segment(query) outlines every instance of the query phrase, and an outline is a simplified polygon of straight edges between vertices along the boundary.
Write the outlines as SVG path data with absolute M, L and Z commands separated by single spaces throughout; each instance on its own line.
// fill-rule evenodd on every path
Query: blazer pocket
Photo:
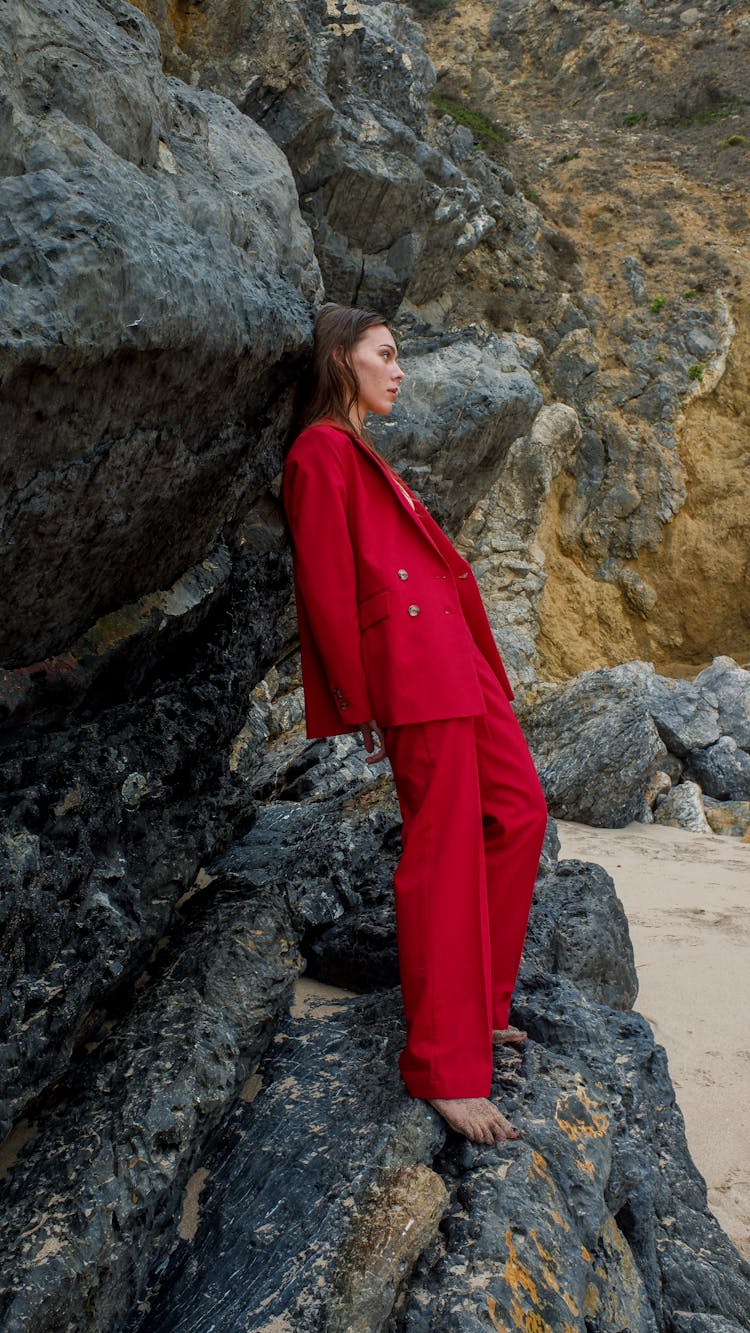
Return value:
M 360 630 L 363 631 L 386 617 L 390 614 L 390 589 L 386 588 L 367 597 L 359 605 L 359 618 Z

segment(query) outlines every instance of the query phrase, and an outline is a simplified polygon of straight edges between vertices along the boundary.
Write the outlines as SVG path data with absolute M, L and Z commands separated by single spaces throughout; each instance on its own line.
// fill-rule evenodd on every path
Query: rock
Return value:
M 637 994 L 638 985 L 626 918 L 610 877 L 599 867 L 576 861 L 564 861 L 546 873 L 543 866 L 534 891 L 524 952 L 524 976 L 532 977 L 547 970 L 570 977 L 588 995 L 615 1008 L 631 1008 Z M 393 893 L 387 899 L 348 908 L 332 924 L 320 922 L 301 937 L 300 948 L 308 961 L 307 974 L 323 982 L 364 992 L 399 983 L 399 973 Z
M 397 991 L 382 991 L 371 997 L 323 996 L 286 1020 L 258 1070 L 252 1102 L 240 1103 L 198 1161 L 204 1182 L 196 1224 L 174 1246 L 168 1267 L 156 1266 L 152 1282 L 126 1328 L 133 1331 L 181 1329 L 188 1309 L 194 1331 L 267 1328 L 275 1319 L 297 1327 L 412 1330 L 428 1327 L 466 1330 L 534 1317 L 557 1329 L 584 1311 L 606 1313 L 608 1327 L 648 1333 L 669 1325 L 674 1313 L 743 1322 L 750 1274 L 707 1211 L 705 1188 L 687 1153 L 681 1116 L 674 1102 L 665 1059 L 643 1018 L 599 1006 L 566 980 L 537 975 L 519 1010 L 532 1035 L 525 1052 L 496 1050 L 492 1096 L 523 1129 L 523 1139 L 493 1147 L 472 1144 L 449 1132 L 428 1103 L 408 1098 L 394 1070 L 402 1035 Z M 398 1221 L 417 1242 L 399 1259 Z M 241 1263 L 243 1282 L 233 1280 Z
M 392 876 L 395 857 L 400 849 L 400 820 L 395 792 L 381 790 L 379 801 L 357 800 L 357 784 L 350 781 L 345 791 L 328 800 L 313 800 L 303 804 L 275 801 L 259 812 L 251 833 L 210 864 L 208 872 L 236 883 L 239 891 L 252 892 L 281 884 L 298 939 L 338 921 L 348 911 L 392 902 Z M 347 794 L 351 803 L 348 809 L 341 809 Z
M 599 866 L 575 860 L 559 862 L 553 873 L 539 880 L 535 889 L 524 952 L 524 977 L 528 980 L 535 975 L 549 972 L 572 979 L 583 993 L 602 1004 L 624 1010 L 632 1008 L 638 992 L 637 976 L 626 916 L 610 876 Z
M 539 608 L 546 578 L 543 555 L 535 537 L 553 484 L 573 456 L 581 435 L 577 414 L 562 403 L 543 406 L 535 417 L 529 432 L 512 441 L 501 472 L 467 517 L 457 539 L 471 561 L 481 589 L 492 628 L 517 695 L 537 680 L 537 640 L 539 632 Z
M 36 725 L 63 717 L 72 708 L 106 690 L 120 671 L 126 670 L 131 690 L 157 657 L 182 636 L 191 633 L 228 590 L 232 556 L 224 545 L 191 568 L 169 588 L 145 594 L 135 603 L 123 606 L 97 620 L 66 651 L 38 663 L 3 672 L 0 681 L 0 725 L 8 731 L 32 716 Z
M 644 794 L 644 801 L 645 805 L 652 809 L 658 797 L 666 795 L 672 787 L 672 779 L 668 772 L 660 770 L 653 774 L 646 787 Z
M 654 813 L 654 823 L 687 829 L 701 833 L 711 833 L 711 828 L 703 808 L 701 787 L 696 783 L 686 779 L 671 788 L 670 792 L 658 801 Z
M 669 751 L 683 760 L 691 750 L 708 746 L 719 738 L 720 730 L 717 701 L 710 691 L 700 688 L 695 681 L 669 678 L 655 675 L 647 681 L 648 707 L 658 731 Z
M 621 774 L 629 795 L 622 795 L 621 804 L 631 818 L 650 819 L 648 812 L 656 804 L 661 812 L 655 822 L 678 821 L 679 826 L 709 832 L 700 798 L 701 791 L 720 799 L 744 800 L 750 798 L 750 757 L 724 729 L 734 728 L 740 737 L 745 737 L 745 715 L 750 703 L 750 675 L 729 658 L 719 658 L 693 680 L 675 679 L 657 675 L 652 664 L 635 661 L 596 673 L 584 672 L 562 686 L 547 686 L 516 706 L 540 772 L 553 815 L 607 824 L 603 809 L 597 812 L 599 771 L 607 773 L 612 740 L 626 748 Z M 627 725 L 618 720 L 611 736 L 598 739 L 598 729 L 611 707 L 615 718 L 623 705 L 644 739 L 643 761 L 629 749 Z M 608 790 L 604 804 L 613 800 Z
M 742 749 L 750 752 L 750 671 L 740 667 L 735 660 L 727 656 L 713 658 L 712 663 L 695 677 L 694 684 L 697 689 L 710 698 L 714 695 L 718 708 L 719 729 L 722 735 L 731 736 Z
M 623 274 L 627 282 L 633 297 L 637 305 L 643 304 L 646 299 L 647 294 L 646 273 L 642 266 L 634 256 L 627 256 L 623 262 Z
M 365 1330 L 384 1328 L 399 1284 L 407 1279 L 419 1252 L 434 1240 L 447 1202 L 447 1189 L 431 1163 L 445 1136 L 444 1123 L 425 1101 L 411 1099 L 401 1085 L 396 1059 L 403 1035 L 398 992 L 382 991 L 374 997 L 309 999 L 304 1013 L 286 1017 L 256 1077 L 257 1095 L 237 1105 L 196 1165 L 205 1175 L 197 1222 L 189 1238 L 176 1239 L 168 1266 L 155 1266 L 150 1287 L 125 1328 L 133 1331 L 181 1329 L 188 1309 L 194 1333 L 204 1330 L 263 1329 L 277 1321 L 281 1327 Z
M 287 162 L 268 136 L 227 101 L 163 75 L 156 30 L 135 8 L 119 1 L 72 0 L 64 6 L 18 0 L 0 11 L 0 61 L 5 72 L 0 153 L 0 370 L 6 507 L 3 518 L 3 677 L 0 704 L 4 887 L 0 913 L 4 942 L 0 1012 L 0 1133 L 65 1069 L 116 996 L 127 993 L 202 865 L 254 816 L 229 762 L 251 689 L 292 637 L 283 612 L 289 604 L 291 564 L 277 507 L 264 488 L 280 467 L 280 440 L 288 415 L 288 379 L 310 337 L 309 302 L 321 292 L 319 272 Z
M 0 776 L 3 816 L 0 850 L 4 889 L 0 905 L 0 925 L 4 940 L 0 1010 L 0 1134 L 6 1132 L 28 1101 L 61 1074 L 115 995 L 125 996 L 158 940 L 167 932 L 178 899 L 191 887 L 202 864 L 220 853 L 233 836 L 252 825 L 255 807 L 233 772 L 231 757 L 244 721 L 249 690 L 283 648 L 282 598 L 290 596 L 289 555 L 250 549 L 237 559 L 222 599 L 188 636 L 177 638 L 163 657 L 147 656 L 147 640 L 135 636 L 132 677 L 122 673 L 128 657 L 127 638 L 111 675 L 101 674 L 73 711 L 74 688 L 62 696 L 55 726 L 35 724 L 0 733 Z M 33 698 L 34 716 L 45 717 L 40 697 Z M 55 694 L 45 697 L 45 709 L 54 710 Z M 147 618 L 140 623 L 159 633 Z
M 621 569 L 618 573 L 616 581 L 623 593 L 624 599 L 628 606 L 646 620 L 657 603 L 657 595 L 654 589 L 633 569 Z
M 297 954 L 283 904 L 278 896 L 238 895 L 217 883 L 186 907 L 183 928 L 169 940 L 169 951 L 152 961 L 155 978 L 145 974 L 136 985 L 136 1001 L 108 1036 L 104 1030 L 56 1090 L 52 1105 L 31 1114 L 26 1141 L 7 1172 L 0 1226 L 0 1320 L 7 1333 L 30 1328 L 46 1333 L 66 1328 L 114 1328 L 140 1291 L 150 1257 L 162 1256 L 172 1243 L 177 1204 L 194 1166 L 195 1154 L 257 1065 L 288 1002 L 297 973 Z
M 729 657 L 715 657 L 713 663 L 691 680 L 672 680 L 665 676 L 648 676 L 645 681 L 647 704 L 660 736 L 669 750 L 683 764 L 674 778 L 683 776 L 700 785 L 703 791 L 722 800 L 743 800 L 750 795 L 750 754 L 746 751 L 750 741 L 750 674 Z
M 699 750 L 692 750 L 685 759 L 684 776 L 698 782 L 703 791 L 716 798 L 724 800 L 739 800 L 750 799 L 750 754 L 738 745 L 732 736 L 724 735 L 714 744 Z
M 391 1327 L 399 1333 L 431 1327 L 463 1330 L 537 1323 L 554 1329 L 596 1318 L 601 1327 L 647 1333 L 669 1326 L 676 1312 L 746 1326 L 748 1265 L 740 1259 L 707 1210 L 704 1182 L 687 1156 L 682 1119 L 669 1084 L 666 1059 L 640 1015 L 621 1014 L 590 1002 L 565 978 L 536 979 L 532 992 L 519 997 L 518 1016 L 533 1037 L 516 1078 L 524 1136 L 516 1152 L 487 1149 L 450 1145 L 443 1156 L 453 1195 L 437 1241 L 425 1254 L 396 1306 Z M 512 1086 L 500 1084 L 507 1109 Z
M 156 30 L 136 9 L 120 1 L 72 0 L 62 8 L 51 0 L 16 0 L 0 14 L 0 52 L 9 117 L 3 140 L 0 188 L 1 306 L 2 460 L 5 489 L 0 657 L 5 667 L 22 667 L 65 651 L 97 618 L 171 584 L 210 552 L 233 514 L 246 508 L 279 467 L 278 438 L 286 408 L 276 400 L 309 336 L 308 301 L 318 296 L 320 280 L 309 231 L 301 221 L 293 178 L 284 156 L 264 132 L 226 100 L 163 76 Z M 39 551 L 56 576 L 40 578 Z M 36 38 L 41 26 L 50 46 L 40 53 Z M 162 143 L 175 166 L 164 170 Z
M 653 671 L 649 664 L 636 662 L 622 667 L 584 672 L 563 685 L 548 687 L 537 701 L 523 703 L 516 709 L 543 785 L 550 811 L 556 818 L 571 818 L 598 826 L 621 827 L 636 818 L 642 808 L 646 787 L 654 771 L 660 767 L 665 748 L 649 715 L 643 683 Z
M 564 336 L 550 360 L 554 386 L 557 395 L 566 400 L 574 399 L 577 391 L 586 377 L 598 369 L 600 361 L 592 335 L 588 328 L 575 328 Z
M 542 396 L 529 371 L 541 349 L 532 340 L 506 335 L 499 337 L 471 329 L 437 340 L 417 334 L 403 339 L 400 361 L 407 374 L 392 414 L 373 423 L 372 436 L 399 472 L 449 533 L 454 533 L 480 496 L 504 473 L 509 450 L 514 440 L 528 431 L 542 405 Z
M 495 227 L 478 187 L 446 155 L 424 142 L 427 95 L 436 81 L 433 66 L 425 54 L 423 34 L 403 6 L 376 0 L 363 5 L 305 4 L 289 0 L 241 0 L 229 25 L 221 5 L 177 24 L 162 0 L 141 0 L 142 7 L 159 23 L 171 65 L 181 74 L 186 64 L 198 82 L 228 96 L 281 146 L 295 174 L 303 214 L 311 226 L 329 300 L 374 307 L 390 317 L 405 297 L 418 302 L 437 298 L 463 258 Z
M 718 802 L 710 804 L 704 799 L 705 816 L 710 827 L 714 833 L 722 834 L 741 838 L 745 841 L 750 842 L 750 801 L 736 801 Z

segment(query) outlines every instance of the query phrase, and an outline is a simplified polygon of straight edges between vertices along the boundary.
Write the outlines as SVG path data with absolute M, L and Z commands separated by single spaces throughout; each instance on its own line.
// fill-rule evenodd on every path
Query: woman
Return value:
M 522 1041 L 526 1035 L 507 1024 L 547 819 L 545 799 L 528 748 L 509 702 L 513 696 L 471 568 L 418 499 L 368 440 L 365 424 L 367 413 L 389 414 L 403 378 L 394 339 L 384 319 L 376 313 L 328 303 L 317 314 L 310 382 L 300 417 L 302 429 L 286 455 L 282 496 L 292 541 L 307 733 L 310 738 L 360 730 L 370 764 L 390 760 L 402 817 L 402 855 L 394 876 L 399 963 L 407 1036 L 398 1064 L 408 1092 L 429 1101 L 453 1128 L 477 1142 L 503 1141 L 519 1134 L 490 1100 L 493 1043 Z

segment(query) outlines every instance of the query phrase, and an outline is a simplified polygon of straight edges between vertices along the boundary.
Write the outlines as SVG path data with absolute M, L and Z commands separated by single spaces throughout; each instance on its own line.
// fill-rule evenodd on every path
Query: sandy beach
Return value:
M 578 858 L 599 863 L 610 873 L 628 916 L 640 987 L 635 1007 L 649 1021 L 657 1039 L 665 1048 L 693 1159 L 706 1180 L 710 1207 L 739 1250 L 750 1259 L 750 900 L 750 847 L 731 837 L 702 835 L 664 826 L 633 823 L 623 829 L 599 829 L 567 821 L 558 821 L 562 859 Z

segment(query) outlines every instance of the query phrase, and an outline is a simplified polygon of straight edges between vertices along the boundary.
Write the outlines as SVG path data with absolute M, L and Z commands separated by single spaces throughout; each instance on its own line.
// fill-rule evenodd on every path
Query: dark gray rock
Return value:
M 0 901 L 3 946 L 0 1002 L 0 1133 L 5 1132 L 27 1101 L 61 1073 L 98 1018 L 101 1007 L 115 992 L 126 990 L 167 928 L 178 899 L 192 884 L 199 867 L 253 822 L 254 810 L 228 763 L 236 734 L 242 729 L 249 689 L 283 647 L 281 607 L 290 594 L 289 554 L 271 550 L 238 557 L 222 597 L 193 634 L 179 637 L 160 658 L 143 661 L 128 675 L 121 660 L 81 703 L 78 715 L 64 712 L 54 728 L 34 725 L 0 736 L 3 891 Z
M 584 672 L 562 686 L 548 687 L 537 702 L 523 703 L 516 709 L 543 785 L 551 814 L 558 818 L 570 818 L 600 826 L 621 827 L 639 816 L 649 778 L 660 765 L 665 748 L 652 721 L 640 680 L 654 670 L 645 663 L 631 663 L 624 667 Z
M 312 228 L 328 298 L 394 313 L 404 296 L 419 302 L 440 294 L 460 261 L 496 226 L 479 189 L 446 155 L 424 142 L 426 98 L 435 78 L 421 32 L 403 5 L 374 0 L 360 6 L 299 2 L 295 0 L 243 0 L 238 6 L 212 5 L 198 23 L 182 23 L 177 33 L 164 0 L 144 0 L 144 6 L 160 26 L 170 68 L 226 95 L 263 127 L 283 150 L 294 171 L 303 213 Z
M 657 675 L 651 663 L 636 661 L 594 672 L 586 672 L 560 686 L 544 686 L 537 696 L 516 703 L 553 815 L 608 825 L 643 817 L 650 804 L 644 799 L 649 779 L 658 768 L 679 784 L 667 798 L 674 810 L 660 803 L 659 822 L 677 821 L 681 826 L 709 831 L 693 783 L 710 796 L 724 800 L 746 800 L 750 795 L 750 756 L 733 734 L 720 734 L 731 728 L 744 740 L 750 700 L 750 674 L 729 658 L 719 658 L 693 680 L 675 679 Z M 689 816 L 685 802 L 692 802 Z
M 649 707 L 660 734 L 671 752 L 683 759 L 683 777 L 699 784 L 704 793 L 722 800 L 745 800 L 750 796 L 750 672 L 740 667 L 731 657 L 718 657 L 691 681 L 671 680 L 657 675 L 647 682 Z
M 563 860 L 558 863 L 553 873 L 539 879 L 536 884 L 524 950 L 524 976 L 528 979 L 540 972 L 549 972 L 572 979 L 586 996 L 609 1007 L 626 1010 L 632 1008 L 638 992 L 634 955 L 623 905 L 617 896 L 613 880 L 600 866 L 576 860 Z
M 567 980 L 538 973 L 520 995 L 519 1012 L 533 1036 L 524 1052 L 496 1051 L 492 1096 L 523 1129 L 523 1139 L 495 1147 L 473 1145 L 446 1130 L 426 1103 L 409 1099 L 394 1072 L 396 1056 L 404 1036 L 397 990 L 357 999 L 323 998 L 303 1015 L 287 1019 L 258 1071 L 260 1087 L 251 1105 L 238 1106 L 199 1161 L 205 1179 L 194 1235 L 176 1242 L 167 1270 L 161 1266 L 128 1327 L 137 1330 L 266 1328 L 275 1318 L 300 1329 L 472 1330 L 536 1319 L 555 1329 L 597 1316 L 597 1327 L 644 1333 L 671 1327 L 673 1315 L 718 1319 L 745 1329 L 750 1274 L 707 1210 L 704 1184 L 690 1160 L 664 1057 L 644 1020 L 591 1002 Z M 388 1209 L 386 1190 L 376 1211 L 368 1210 L 367 1193 L 376 1174 L 383 1180 L 414 1165 L 440 1173 L 449 1191 L 440 1228 L 421 1236 L 422 1255 L 410 1277 L 414 1255 L 394 1273 L 387 1242 L 405 1223 Z M 341 1316 L 354 1264 L 370 1297 L 363 1322 Z M 409 1227 L 423 1220 L 422 1200 L 412 1189 Z M 367 1242 L 363 1245 L 359 1221 L 367 1216 Z
M 517 1014 L 533 1037 L 520 1063 L 514 1086 L 500 1083 L 501 1104 L 509 1105 L 523 1126 L 523 1141 L 501 1151 L 461 1144 L 444 1152 L 442 1169 L 452 1185 L 452 1202 L 435 1243 L 427 1250 L 397 1303 L 389 1329 L 396 1333 L 443 1329 L 458 1333 L 490 1327 L 546 1326 L 555 1329 L 580 1326 L 644 1333 L 673 1328 L 675 1317 L 726 1320 L 730 1327 L 748 1328 L 750 1268 L 737 1254 L 708 1211 L 704 1183 L 687 1153 L 681 1114 L 674 1101 L 663 1050 L 655 1044 L 645 1019 L 596 1005 L 565 979 L 539 976 L 517 998 Z
M 658 731 L 669 751 L 683 760 L 690 750 L 708 746 L 719 739 L 720 731 L 717 700 L 709 691 L 703 690 L 693 681 L 655 676 L 647 684 L 648 706 Z
M 372 436 L 444 528 L 453 535 L 472 507 L 502 474 L 510 447 L 515 439 L 526 434 L 542 405 L 542 396 L 530 372 L 541 350 L 534 340 L 484 334 L 470 329 L 434 348 L 428 338 L 404 337 L 401 363 L 407 374 L 392 414 L 373 423 Z
M 310 233 L 300 219 L 294 182 L 285 158 L 264 132 L 226 100 L 163 76 L 157 32 L 143 15 L 122 0 L 72 0 L 67 4 L 14 0 L 0 11 L 0 62 L 7 119 L 0 170 L 0 468 L 4 494 L 0 658 L 5 666 L 24 666 L 67 649 L 98 617 L 172 583 L 211 551 L 237 511 L 247 509 L 279 467 L 278 438 L 286 410 L 280 392 L 309 336 L 308 301 L 320 291 Z M 43 551 L 47 577 L 40 577 L 39 554 Z
M 104 1029 L 88 1054 L 72 1066 L 53 1099 L 27 1118 L 26 1139 L 4 1180 L 0 1235 L 0 1322 L 7 1333 L 33 1328 L 40 1333 L 115 1327 L 139 1290 L 149 1254 L 156 1255 L 172 1241 L 178 1203 L 199 1148 L 264 1052 L 288 1003 L 297 973 L 297 955 L 290 926 L 278 896 L 240 895 L 216 883 L 201 897 L 185 903 L 183 923 L 152 958 L 155 979 L 143 974 L 127 999 L 128 1013 L 109 1036 Z
M 131 985 L 201 865 L 253 820 L 253 808 L 231 769 L 232 744 L 245 719 L 248 693 L 295 633 L 288 621 L 291 564 L 277 508 L 265 489 L 278 470 L 292 368 L 309 341 L 309 302 L 320 290 L 319 273 L 288 165 L 273 141 L 229 102 L 163 75 L 157 32 L 138 10 L 120 0 L 72 0 L 64 6 L 15 0 L 0 9 L 0 63 L 4 72 L 0 194 L 0 459 L 5 501 L 2 519 L 3 677 L 0 691 L 3 889 L 0 918 L 4 941 L 0 995 L 0 1134 L 65 1066 L 100 1021 L 102 1008 Z
M 251 1104 L 239 1104 L 198 1164 L 207 1174 L 194 1239 L 176 1243 L 166 1272 L 126 1328 L 145 1330 L 262 1330 L 277 1321 L 299 1330 L 382 1328 L 385 1321 L 358 1323 L 340 1320 L 347 1252 L 354 1241 L 370 1188 L 400 1169 L 429 1164 L 445 1137 L 442 1119 L 424 1102 L 411 1099 L 402 1086 L 396 1061 L 404 1034 L 397 991 L 369 997 L 311 1002 L 308 1015 L 284 1020 L 268 1058 L 257 1070 L 262 1088 Z M 369 1245 L 358 1261 L 365 1267 L 388 1229 L 388 1212 L 371 1223 Z M 413 1199 L 412 1224 L 420 1217 Z
M 722 736 L 716 743 L 700 750 L 691 750 L 685 761 L 684 776 L 697 782 L 703 791 L 716 798 L 724 800 L 750 800 L 750 754 L 739 746 L 732 736 Z
M 732 657 L 721 656 L 713 659 L 712 663 L 695 677 L 694 684 L 701 693 L 715 698 L 718 709 L 718 719 L 720 732 L 733 738 L 742 749 L 750 752 L 750 671 L 740 667 Z

